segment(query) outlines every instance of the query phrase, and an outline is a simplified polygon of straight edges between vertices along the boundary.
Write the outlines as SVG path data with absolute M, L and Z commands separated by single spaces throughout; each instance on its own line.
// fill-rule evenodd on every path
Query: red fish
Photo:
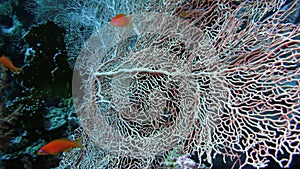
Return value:
M 79 143 L 80 141 L 81 140 L 76 141 L 72 141 L 69 139 L 63 138 L 61 139 L 57 139 L 50 142 L 42 147 L 38 150 L 38 155 L 55 155 L 62 152 L 70 150 L 72 148 L 77 147 L 81 147 L 83 146 Z
M 131 17 L 128 17 L 124 14 L 117 14 L 116 16 L 111 19 L 110 24 L 114 26 L 121 27 L 126 27 L 130 26 L 133 27 L 131 20 Z
M 3 54 L 0 58 L 0 62 L 2 66 L 3 66 L 7 69 L 9 69 L 13 72 L 17 72 L 21 69 L 16 67 L 15 67 L 9 58 L 4 55 Z

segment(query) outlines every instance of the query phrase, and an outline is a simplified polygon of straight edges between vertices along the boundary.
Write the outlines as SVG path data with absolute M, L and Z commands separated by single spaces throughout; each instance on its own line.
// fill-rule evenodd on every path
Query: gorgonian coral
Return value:
M 299 154 L 299 139 L 300 102 L 299 95 L 300 27 L 284 21 L 296 10 L 297 1 L 285 6 L 278 2 L 240 2 L 232 1 L 224 3 L 222 1 L 182 2 L 167 4 L 168 9 L 165 13 L 145 12 L 131 15 L 134 27 L 119 28 L 108 25 L 93 34 L 85 44 L 78 58 L 73 82 L 74 98 L 82 128 L 81 132 L 86 148 L 65 155 L 61 165 L 82 168 L 152 168 L 164 165 L 163 161 L 170 150 L 181 145 L 183 153 L 195 155 L 200 159 L 200 164 L 206 162 L 213 165 L 213 159 L 218 155 L 224 156 L 224 161 L 231 159 L 235 162 L 233 166 L 243 167 L 249 165 L 256 167 L 266 167 L 271 159 L 275 161 L 282 167 L 288 167 L 294 155 Z

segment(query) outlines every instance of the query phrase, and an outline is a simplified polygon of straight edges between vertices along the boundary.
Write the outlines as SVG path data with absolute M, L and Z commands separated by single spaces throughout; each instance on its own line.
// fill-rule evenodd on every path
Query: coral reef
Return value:
M 71 82 L 72 72 L 67 63 L 66 52 L 64 40 L 64 30 L 52 22 L 39 24 L 27 30 L 32 20 L 32 16 L 24 11 L 24 0 L 17 1 L 5 1 L 0 5 L 9 5 L 11 12 L 2 11 L 0 15 L 1 29 L 0 38 L 2 43 L 0 45 L 2 54 L 8 55 L 17 67 L 22 67 L 22 71 L 14 73 L 10 71 L 6 72 L 1 69 L 1 91 L 0 132 L 1 130 L 0 168 L 45 168 L 56 167 L 59 161 L 58 157 L 37 157 L 37 150 L 48 141 L 60 137 L 66 137 L 74 128 L 78 127 L 73 108 L 69 98 L 71 97 L 71 88 L 69 87 Z M 50 114 L 55 111 L 51 109 L 60 110 L 59 114 Z M 56 121 L 53 119 L 59 119 L 58 116 L 62 117 L 61 121 Z
M 66 33 L 65 39 L 67 47 L 67 52 L 69 64 L 73 68 L 75 64 L 78 55 L 81 49 L 82 45 L 90 36 L 94 32 L 109 22 L 109 19 L 119 13 L 124 13 L 128 14 L 137 13 L 147 10 L 159 9 L 161 8 L 157 8 L 151 7 L 151 4 L 156 4 L 155 7 L 161 3 L 161 0 L 156 1 L 148 0 L 132 0 L 128 1 L 118 0 L 78 0 L 66 1 L 54 0 L 50 1 L 46 0 L 34 0 L 27 3 L 27 9 L 33 13 L 37 21 L 42 22 L 50 20 L 54 22 L 64 29 L 68 30 Z
M 0 137 L 0 149 L 1 151 L 5 151 L 8 146 L 9 143 L 13 136 L 15 135 L 16 129 L 14 126 L 16 122 L 15 121 L 21 108 L 22 108 L 22 105 L 15 110 L 15 111 L 10 113 L 10 114 L 6 116 L 2 115 L 6 112 L 3 112 L 3 110 L 1 110 L 0 130 L 2 134 Z
M 263 1 L 228 2 L 208 1 L 183 1 L 173 3 L 165 1 L 166 9 L 170 9 L 169 13 L 144 12 L 132 15 L 133 26 L 139 33 L 130 27 L 122 29 L 108 25 L 103 27 L 88 39 L 78 58 L 73 83 L 74 87 L 73 96 L 76 102 L 78 116 L 83 130 L 82 134 L 86 145 L 86 150 L 74 150 L 70 153 L 66 153 L 60 167 L 87 168 L 91 166 L 98 168 L 153 168 L 162 166 L 167 153 L 181 144 L 183 154 L 188 154 L 199 159 L 199 168 L 203 163 L 214 167 L 214 160 L 220 157 L 232 167 L 242 168 L 247 166 L 258 167 L 267 167 L 273 160 L 279 167 L 288 167 L 292 165 L 294 156 L 299 155 L 299 83 L 300 26 L 285 21 L 297 8 L 298 2 L 285 3 L 280 1 L 267 2 Z M 176 5 L 184 7 L 177 9 Z
M 23 79 L 22 86 L 26 88 L 34 88 L 41 91 L 48 97 L 66 97 L 70 96 L 71 90 L 71 83 L 72 71 L 69 67 L 67 62 L 65 45 L 64 40 L 64 29 L 58 27 L 57 25 L 50 21 L 46 23 L 31 27 L 30 31 L 25 35 L 25 39 L 31 48 L 28 50 L 26 58 L 24 60 L 25 64 L 22 69 L 24 70 L 20 74 L 20 78 Z
M 255 1 L 189 0 L 73 0 L 69 1 L 51 0 L 4 0 L 0 7 L 0 47 L 3 53 L 10 57 L 17 67 L 22 67 L 22 73 L 1 73 L 0 131 L 7 134 L 0 136 L 0 168 L 55 168 L 60 163 L 59 168 L 260 168 L 264 167 L 283 168 L 295 168 L 299 160 L 300 110 L 299 84 L 300 50 L 300 1 L 284 0 Z M 73 140 L 82 139 L 84 148 L 77 148 L 64 153 L 61 161 L 55 156 L 38 156 L 37 151 L 41 146 L 54 139 L 69 136 L 75 127 Z M 128 15 L 132 19 L 133 27 L 117 28 L 108 24 L 110 19 L 120 13 Z M 75 111 L 71 99 L 71 85 L 72 71 L 70 67 L 75 68 L 72 82 Z M 78 118 L 81 124 L 78 129 Z M 31 26 L 32 22 L 39 23 Z
M 6 72 L 1 71 L 1 75 L 0 92 L 1 96 L 0 101 L 0 134 L 1 132 L 0 139 L 0 151 L 2 152 L 6 150 L 9 146 L 10 139 L 13 137 L 16 131 L 16 130 L 14 127 L 15 121 L 20 109 L 21 109 L 22 105 L 13 112 L 8 113 L 5 108 L 5 102 L 3 99 L 2 91 L 6 88 L 4 87 L 7 86 L 6 81 Z

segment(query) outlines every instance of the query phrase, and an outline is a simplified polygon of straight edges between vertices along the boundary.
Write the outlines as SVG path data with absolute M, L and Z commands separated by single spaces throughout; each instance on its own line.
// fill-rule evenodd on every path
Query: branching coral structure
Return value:
M 194 5 L 193 9 L 174 9 L 173 15 L 153 12 L 132 15 L 133 27 L 120 28 L 109 25 L 105 26 L 91 36 L 84 46 L 78 58 L 73 83 L 73 95 L 81 125 L 80 131 L 85 148 L 65 154 L 60 167 L 87 168 L 151 168 L 160 167 L 170 150 L 181 145 L 183 153 L 195 155 L 199 158 L 199 166 L 204 162 L 213 166 L 213 159 L 221 154 L 225 162 L 230 159 L 234 162 L 232 167 L 242 168 L 248 165 L 255 167 L 266 167 L 271 159 L 283 167 L 289 167 L 293 157 L 300 154 L 300 113 L 300 82 L 300 27 L 284 21 L 296 10 L 297 1 L 284 6 L 277 2 L 233 2 L 224 4 L 220 1 L 208 1 Z

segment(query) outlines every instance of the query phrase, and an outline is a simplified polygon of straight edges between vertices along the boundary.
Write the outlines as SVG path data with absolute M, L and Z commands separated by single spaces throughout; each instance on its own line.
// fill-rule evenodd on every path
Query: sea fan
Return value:
M 199 166 L 203 163 L 213 165 L 213 159 L 221 155 L 225 162 L 232 160 L 235 166 L 241 168 L 247 165 L 255 167 L 266 167 L 271 159 L 283 167 L 289 167 L 294 155 L 299 155 L 299 119 L 300 101 L 299 96 L 300 62 L 300 26 L 285 22 L 296 8 L 297 1 L 285 6 L 277 2 L 240 2 L 204 1 L 200 3 L 192 2 L 174 3 L 181 6 L 177 8 L 171 2 L 169 6 L 170 13 L 145 12 L 131 15 L 134 27 L 120 28 L 109 25 L 105 26 L 91 36 L 84 46 L 78 58 L 73 83 L 73 95 L 81 125 L 81 132 L 86 148 L 66 153 L 61 163 L 61 167 L 88 168 L 152 168 L 161 166 L 169 151 L 175 147 L 182 146 L 182 153 L 193 155 L 199 158 Z

